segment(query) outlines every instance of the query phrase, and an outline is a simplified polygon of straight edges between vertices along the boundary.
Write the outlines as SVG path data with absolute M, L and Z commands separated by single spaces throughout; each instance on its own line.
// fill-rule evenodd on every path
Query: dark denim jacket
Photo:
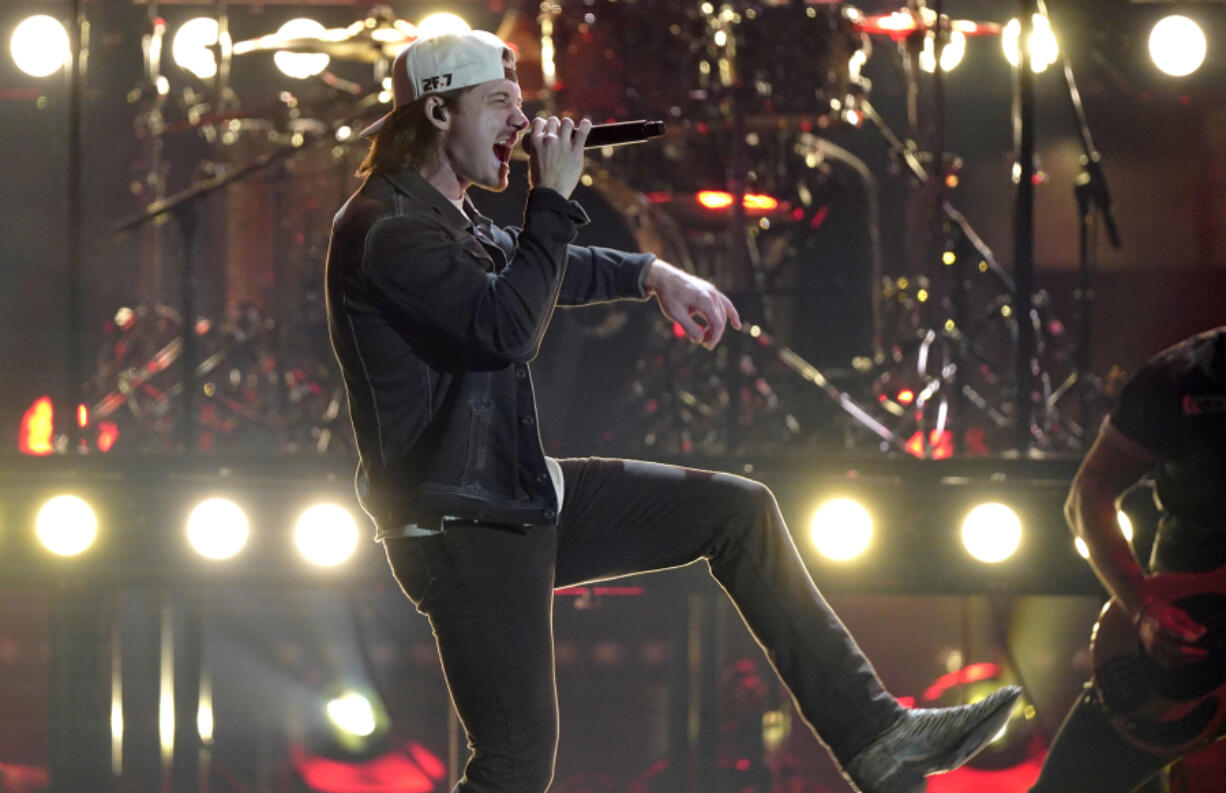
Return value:
M 347 389 L 359 454 L 357 481 L 360 502 L 381 531 L 392 531 L 408 523 L 437 527 L 444 516 L 514 524 L 555 523 L 557 506 L 541 447 L 529 363 L 535 357 L 556 305 L 580 305 L 622 298 L 644 299 L 643 275 L 653 256 L 568 244 L 587 217 L 582 208 L 549 189 L 535 189 L 528 196 L 523 230 L 497 228 L 479 215 L 475 224 L 413 170 L 370 177 L 335 217 L 327 260 L 326 288 L 330 335 Z

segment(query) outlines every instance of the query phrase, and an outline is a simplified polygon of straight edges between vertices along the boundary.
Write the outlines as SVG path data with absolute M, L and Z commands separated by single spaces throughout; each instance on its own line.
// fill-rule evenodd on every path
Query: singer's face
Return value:
M 518 83 L 508 78 L 479 84 L 460 98 L 450 117 L 450 124 L 444 136 L 442 152 L 464 188 L 473 184 L 495 191 L 504 190 L 508 184 L 510 158 L 521 132 L 529 123 L 522 109 L 522 99 Z

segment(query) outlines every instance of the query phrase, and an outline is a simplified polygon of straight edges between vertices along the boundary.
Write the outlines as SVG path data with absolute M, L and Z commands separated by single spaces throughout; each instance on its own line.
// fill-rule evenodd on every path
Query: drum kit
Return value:
M 615 357 L 630 346 L 635 376 L 626 391 L 624 417 L 551 452 L 592 451 L 593 441 L 615 437 L 619 453 L 743 455 L 826 449 L 905 451 L 924 457 L 995 452 L 1004 446 L 1015 397 L 1001 363 L 1009 358 L 1008 274 L 945 195 L 956 161 L 938 147 L 924 152 L 922 92 L 924 58 L 938 60 L 953 37 L 999 35 L 996 23 L 948 19 L 915 0 L 891 14 L 866 15 L 850 4 L 823 0 L 533 0 L 530 13 L 506 10 L 497 34 L 515 48 L 526 109 L 612 121 L 640 118 L 664 120 L 666 137 L 646 145 L 595 150 L 582 187 L 620 216 L 634 243 L 710 279 L 731 295 L 751 322 L 713 355 L 684 349 L 666 323 L 634 338 L 618 337 L 630 309 L 614 303 L 585 320 L 584 332 L 608 345 L 588 353 Z M 391 60 L 419 31 L 382 6 L 360 21 L 310 36 L 269 34 L 234 43 L 225 54 L 232 63 L 280 52 L 323 54 L 372 69 L 369 85 L 323 73 L 334 106 L 308 109 L 283 93 L 274 112 L 252 115 L 220 100 L 173 126 L 154 111 L 144 131 L 151 142 L 189 130 L 210 140 L 222 163 L 189 189 L 170 197 L 155 191 L 145 210 L 115 226 L 127 233 L 173 213 L 183 234 L 182 306 L 123 310 L 124 322 L 114 322 L 89 391 L 92 417 L 124 420 L 119 437 L 131 449 L 263 448 L 350 451 L 342 389 L 327 344 L 318 284 L 331 214 L 352 188 L 361 121 L 382 112 Z M 875 181 L 861 162 L 830 139 L 834 134 L 877 135 L 931 206 L 930 244 L 920 263 L 881 267 Z M 194 221 L 183 217 L 203 196 L 226 190 L 225 320 L 201 320 L 195 304 Z M 908 84 L 907 131 L 896 135 L 877 112 L 863 70 L 877 41 L 899 46 Z M 1077 447 L 1082 430 L 1056 409 L 1068 357 L 1053 318 L 1040 324 L 1047 448 Z M 473 197 L 498 222 L 515 222 L 519 208 L 506 211 Z M 161 185 L 156 163 L 146 184 Z M 984 291 L 984 306 L 966 304 Z

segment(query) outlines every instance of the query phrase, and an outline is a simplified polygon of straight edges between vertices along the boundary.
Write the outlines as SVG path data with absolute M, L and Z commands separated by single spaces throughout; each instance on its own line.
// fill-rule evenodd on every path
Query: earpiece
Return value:
M 441 105 L 435 105 L 432 110 L 432 114 L 435 119 L 441 121 L 446 121 L 446 114 Z

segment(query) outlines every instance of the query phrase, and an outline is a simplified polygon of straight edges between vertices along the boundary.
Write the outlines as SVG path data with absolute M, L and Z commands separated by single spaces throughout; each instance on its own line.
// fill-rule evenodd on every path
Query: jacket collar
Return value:
M 459 211 L 454 204 L 424 178 L 416 169 L 404 168 L 394 172 L 385 174 L 385 178 L 400 192 L 425 204 L 441 214 L 447 221 L 471 231 L 474 226 L 474 220 L 482 232 L 489 234 L 492 221 L 479 214 L 466 192 L 463 198 L 464 212 Z

